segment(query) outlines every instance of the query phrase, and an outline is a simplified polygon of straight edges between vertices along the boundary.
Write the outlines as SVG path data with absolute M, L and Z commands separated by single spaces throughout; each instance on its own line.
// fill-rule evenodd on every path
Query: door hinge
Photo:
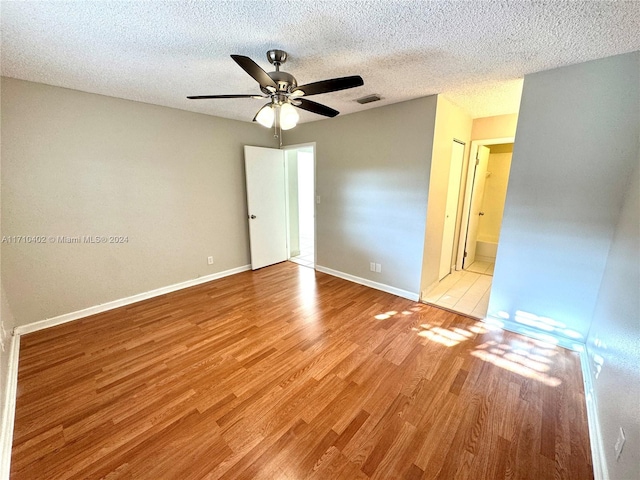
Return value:
M 467 252 L 465 250 L 463 257 L 464 258 L 468 257 L 467 256 Z

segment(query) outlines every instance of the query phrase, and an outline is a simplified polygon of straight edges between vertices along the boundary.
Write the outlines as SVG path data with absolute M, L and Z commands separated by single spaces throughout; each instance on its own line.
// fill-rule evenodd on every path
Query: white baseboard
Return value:
M 245 265 L 236 268 L 212 274 L 160 288 L 138 294 L 80 310 L 24 325 L 15 327 L 14 332 L 19 335 L 30 333 L 44 329 L 117 308 L 158 296 L 218 279 L 246 271 L 251 269 L 251 265 Z
M 421 291 L 421 296 L 420 298 L 421 300 L 428 296 L 428 293 L 432 291 L 440 282 L 439 280 L 434 282 Z M 452 272 L 454 271 L 454 267 L 452 267 Z
M 10 467 L 14 425 L 18 374 L 19 345 L 20 341 L 19 335 L 14 334 L 11 338 L 9 345 L 8 356 L 9 354 L 5 388 L 3 394 L 3 407 L 0 419 L 0 480 L 9 480 L 10 476 Z
M 609 477 L 602 437 L 596 399 L 594 393 L 592 376 L 587 348 L 585 346 L 580 353 L 581 367 L 583 378 L 587 411 L 588 423 L 594 474 L 594 480 L 609 480 Z
M 411 292 L 387 285 L 352 275 L 325 267 L 318 265 L 316 265 L 315 269 L 320 272 L 328 274 L 337 277 L 372 288 L 379 290 L 414 301 L 419 301 L 419 294 Z
M 583 378 L 590 442 L 594 475 L 594 480 L 609 480 L 608 472 L 602 439 L 599 417 L 594 392 L 591 372 L 587 349 L 584 343 L 528 327 L 518 323 L 491 317 L 487 317 L 483 321 L 489 324 L 538 340 L 550 342 L 579 353 Z

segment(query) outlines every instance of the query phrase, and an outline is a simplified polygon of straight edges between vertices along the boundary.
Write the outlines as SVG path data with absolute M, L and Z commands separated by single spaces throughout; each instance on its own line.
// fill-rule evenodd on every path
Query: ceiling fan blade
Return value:
M 222 99 L 243 98 L 250 98 L 261 99 L 266 97 L 257 95 L 241 94 L 236 95 L 214 95 L 192 96 L 187 96 L 188 99 Z
M 326 106 L 313 101 L 308 100 L 304 98 L 298 98 L 293 104 L 299 108 L 305 110 L 321 115 L 329 117 L 336 117 L 339 113 L 338 111 Z
M 251 76 L 263 87 L 271 87 L 275 90 L 277 90 L 277 85 L 271 77 L 258 65 L 254 61 L 248 57 L 240 55 L 231 55 L 232 59 Z
M 358 76 L 350 76 L 346 77 L 337 78 L 311 83 L 305 85 L 299 86 L 293 90 L 294 92 L 303 91 L 305 96 L 313 95 L 337 91 L 356 87 L 364 85 L 362 77 Z

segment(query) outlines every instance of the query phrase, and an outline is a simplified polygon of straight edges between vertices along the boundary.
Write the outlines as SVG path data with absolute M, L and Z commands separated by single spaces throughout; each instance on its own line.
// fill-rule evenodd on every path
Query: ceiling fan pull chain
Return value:
M 280 127 L 280 122 L 276 120 L 274 123 L 274 138 L 278 139 L 280 149 L 282 146 L 282 131 Z

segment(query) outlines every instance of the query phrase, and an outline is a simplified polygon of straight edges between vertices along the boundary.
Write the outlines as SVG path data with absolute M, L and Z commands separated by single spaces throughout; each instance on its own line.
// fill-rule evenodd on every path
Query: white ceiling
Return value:
M 265 58 L 268 48 L 286 49 L 290 57 L 282 69 L 295 75 L 299 84 L 348 75 L 362 75 L 364 87 L 312 97 L 344 114 L 437 93 L 441 93 L 476 117 L 516 112 L 524 74 L 640 49 L 640 1 L 606 1 L 336 1 L 79 1 L 66 2 L 52 1 L 1 1 L 2 75 L 85 91 L 240 120 L 250 121 L 263 102 L 259 100 L 186 100 L 186 95 L 259 93 L 257 84 L 228 55 L 234 54 L 248 55 L 267 71 L 273 70 Z M 373 93 L 381 94 L 383 101 L 360 106 L 354 99 Z M 302 122 L 325 118 L 303 111 Z

